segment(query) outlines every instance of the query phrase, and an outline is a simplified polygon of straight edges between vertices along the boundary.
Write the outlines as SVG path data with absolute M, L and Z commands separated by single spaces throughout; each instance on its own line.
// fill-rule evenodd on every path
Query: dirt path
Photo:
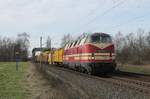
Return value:
M 30 65 L 27 71 L 25 78 L 26 89 L 28 90 L 30 94 L 27 97 L 27 99 L 78 99 L 78 95 L 80 97 L 78 92 L 72 90 L 69 85 L 64 83 L 58 79 L 57 78 L 49 77 L 49 80 L 46 79 L 44 75 L 37 70 L 34 65 L 30 63 Z
M 28 97 L 30 99 L 42 99 L 43 96 L 43 99 L 49 98 L 48 97 L 52 94 L 48 91 L 52 88 L 49 86 L 48 87 L 48 82 L 44 78 L 36 69 L 31 63 L 30 66 L 28 68 L 25 78 L 27 90 L 29 90 L 30 94 L 31 93 Z

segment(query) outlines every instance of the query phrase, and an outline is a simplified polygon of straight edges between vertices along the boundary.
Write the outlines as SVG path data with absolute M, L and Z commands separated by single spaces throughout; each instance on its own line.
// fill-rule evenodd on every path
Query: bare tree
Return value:
M 18 34 L 18 36 L 16 40 L 10 39 L 12 38 L 4 37 L 0 37 L 0 61 L 15 61 L 16 57 L 15 55 L 17 55 L 14 53 L 19 52 L 21 57 L 19 57 L 23 59 L 21 60 L 26 60 L 28 56 L 29 40 L 29 35 L 26 33 L 20 33 L 22 34 Z
M 17 47 L 21 49 L 15 49 L 19 51 L 21 59 L 26 60 L 27 60 L 29 52 L 28 53 L 29 48 L 29 44 L 30 44 L 29 40 L 30 36 L 25 32 L 23 33 L 18 34 L 18 37 L 16 43 L 18 44 L 16 45 L 20 47 Z
M 147 44 L 146 55 L 145 55 L 148 60 L 150 60 L 150 32 L 148 32 L 147 35 L 146 40 Z
M 29 48 L 30 43 L 29 40 L 30 36 L 25 32 L 23 33 L 18 34 L 18 36 L 17 41 L 22 44 L 22 46 L 21 44 L 22 49 Z
M 62 47 L 66 46 L 64 45 L 73 40 L 72 36 L 70 34 L 66 34 L 68 35 L 64 35 L 61 41 L 61 47 Z
M 146 39 L 149 47 L 150 47 L 150 33 L 149 31 Z
M 150 33 L 145 34 L 144 30 L 140 29 L 138 29 L 137 33 L 130 33 L 126 35 L 125 36 L 121 34 L 121 32 L 118 33 L 115 37 L 115 41 L 117 56 L 117 60 L 121 62 L 122 63 L 129 63 L 138 64 L 142 64 L 150 59 L 150 57 L 146 55 L 149 55 L 150 53 Z

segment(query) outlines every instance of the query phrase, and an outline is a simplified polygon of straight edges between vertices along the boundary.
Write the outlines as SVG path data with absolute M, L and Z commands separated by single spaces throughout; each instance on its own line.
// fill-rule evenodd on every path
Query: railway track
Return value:
M 110 81 L 114 82 L 113 83 L 122 87 L 125 87 L 136 91 L 144 93 L 150 95 L 150 83 L 137 80 L 126 78 L 117 77 L 114 77 L 110 78 Z
M 150 83 L 148 82 L 141 81 L 127 78 L 117 77 L 112 77 L 112 78 L 120 80 L 128 83 L 132 83 L 138 85 L 138 86 L 142 86 L 146 88 L 150 89 Z
M 150 75 L 146 74 L 141 74 L 129 72 L 121 71 L 116 71 L 110 75 L 122 78 L 127 78 L 137 80 L 137 81 L 150 82 Z
M 79 75 L 90 78 L 103 81 L 105 82 L 119 87 L 126 88 L 133 90 L 137 92 L 143 93 L 149 96 L 150 96 L 150 82 L 146 82 L 132 79 L 128 78 L 119 77 L 115 76 L 108 77 L 94 76 L 78 72 L 68 69 L 56 66 L 51 66 L 53 67 L 59 69 L 57 70 L 62 70 L 67 72 L 76 73 L 74 74 Z M 48 65 L 44 65 L 47 67 L 48 67 Z

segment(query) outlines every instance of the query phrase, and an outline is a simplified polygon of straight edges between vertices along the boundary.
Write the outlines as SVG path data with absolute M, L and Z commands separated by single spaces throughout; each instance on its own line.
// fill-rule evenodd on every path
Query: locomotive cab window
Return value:
M 111 43 L 112 41 L 112 40 L 111 36 L 107 35 L 101 35 L 100 37 L 100 41 L 103 43 Z
M 103 34 L 95 34 L 91 36 L 91 42 L 94 43 L 111 43 L 112 41 L 111 36 Z

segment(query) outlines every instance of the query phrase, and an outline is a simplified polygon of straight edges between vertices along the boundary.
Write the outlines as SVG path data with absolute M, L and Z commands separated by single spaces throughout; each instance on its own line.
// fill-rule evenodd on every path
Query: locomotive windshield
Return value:
M 110 36 L 106 34 L 100 34 L 96 33 L 98 34 L 93 34 L 91 37 L 91 42 L 94 43 L 111 43 L 112 41 L 111 36 Z

